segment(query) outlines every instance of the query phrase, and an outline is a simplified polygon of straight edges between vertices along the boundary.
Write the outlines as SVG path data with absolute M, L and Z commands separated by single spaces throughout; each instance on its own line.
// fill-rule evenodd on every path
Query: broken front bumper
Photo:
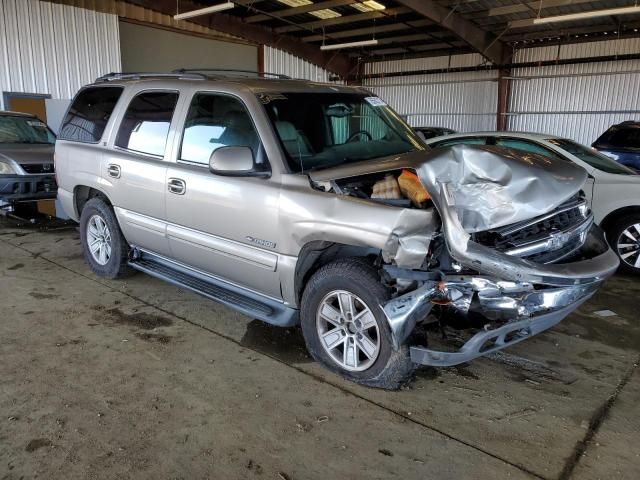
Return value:
M 411 346 L 411 359 L 416 363 L 437 366 L 449 366 L 459 364 L 515 344 L 554 326 L 593 295 L 602 282 L 557 288 L 537 288 L 530 284 L 495 281 L 480 277 L 449 277 L 437 282 L 428 282 L 418 289 L 388 302 L 383 308 L 389 322 L 396 347 L 406 339 L 420 319 L 424 319 L 434 305 L 442 305 L 458 313 L 466 315 L 472 312 L 486 318 L 487 322 L 484 329 L 473 336 L 456 352 L 437 351 L 420 346 Z M 498 324 L 493 329 L 489 326 Z
M 56 199 L 57 185 L 54 175 L 48 175 L 0 175 L 0 203 L 7 203 L 48 199 Z
M 448 200 L 446 187 L 440 199 L 440 209 L 447 246 L 451 257 L 469 270 L 481 273 L 470 276 L 448 276 L 436 281 L 427 281 L 420 288 L 391 300 L 382 306 L 390 327 L 395 348 L 404 343 L 419 321 L 425 319 L 434 305 L 443 305 L 462 314 L 474 313 L 487 320 L 484 330 L 476 334 L 457 352 L 441 352 L 418 346 L 411 347 L 411 357 L 414 362 L 427 365 L 446 366 L 462 363 L 512 345 L 554 326 L 593 295 L 604 280 L 614 273 L 619 264 L 618 258 L 608 245 L 598 226 L 591 227 L 582 246 L 572 257 L 576 260 L 560 264 L 539 264 L 502 253 L 474 242 L 464 230 Z

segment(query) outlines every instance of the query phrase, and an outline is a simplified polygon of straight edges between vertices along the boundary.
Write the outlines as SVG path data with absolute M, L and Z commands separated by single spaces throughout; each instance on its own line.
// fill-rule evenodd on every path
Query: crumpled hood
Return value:
M 54 145 L 46 144 L 0 144 L 0 160 L 12 160 L 19 164 L 36 164 L 53 163 L 54 149 Z
M 411 168 L 415 170 L 424 186 L 432 197 L 439 197 L 442 183 L 449 183 L 449 189 L 453 196 L 457 215 L 465 231 L 471 233 L 499 227 L 530 219 L 554 209 L 577 193 L 583 186 L 587 178 L 587 172 L 574 163 L 531 153 L 489 146 L 460 145 L 449 148 L 414 153 L 365 162 L 361 162 L 309 173 L 313 181 L 326 181 L 403 168 Z

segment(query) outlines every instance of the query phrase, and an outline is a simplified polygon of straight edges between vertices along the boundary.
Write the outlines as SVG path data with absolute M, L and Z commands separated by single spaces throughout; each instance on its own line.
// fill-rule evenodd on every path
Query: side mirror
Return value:
M 209 168 L 212 173 L 223 176 L 264 176 L 264 172 L 255 171 L 254 166 L 254 158 L 252 150 L 248 147 L 242 146 L 229 146 L 219 148 L 212 153 L 209 160 Z

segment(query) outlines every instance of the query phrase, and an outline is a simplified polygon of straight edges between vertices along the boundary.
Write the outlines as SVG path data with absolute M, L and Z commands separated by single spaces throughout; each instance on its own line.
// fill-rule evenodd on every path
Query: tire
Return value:
M 613 222 L 607 230 L 607 238 L 611 247 L 618 256 L 620 260 L 620 270 L 629 273 L 636 274 L 640 274 L 640 214 L 636 213 L 620 217 Z M 631 237 L 635 238 L 634 242 Z
M 416 366 L 410 359 L 408 345 L 403 345 L 398 349 L 393 349 L 391 333 L 380 304 L 389 298 L 389 291 L 383 286 L 375 269 L 363 259 L 347 258 L 334 261 L 320 268 L 310 279 L 304 290 L 301 302 L 301 325 L 307 348 L 312 357 L 327 368 L 349 380 L 372 387 L 396 390 L 411 379 Z M 350 355 L 345 356 L 346 344 Z M 355 308 L 355 315 L 348 313 Z M 321 308 L 326 315 L 320 315 Z
M 123 236 L 112 208 L 106 202 L 99 198 L 92 198 L 85 203 L 80 219 L 80 232 L 81 242 L 85 259 L 91 270 L 100 277 L 112 279 L 120 278 L 131 275 L 135 271 L 128 266 L 128 260 L 129 246 Z M 96 247 L 99 251 L 92 252 Z

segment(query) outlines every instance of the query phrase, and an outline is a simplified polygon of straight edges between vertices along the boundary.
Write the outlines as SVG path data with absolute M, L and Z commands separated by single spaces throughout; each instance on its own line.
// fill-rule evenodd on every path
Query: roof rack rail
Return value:
M 180 72 L 164 73 L 142 72 L 112 72 L 96 78 L 95 82 L 106 82 L 118 80 L 149 78 L 169 78 L 188 79 L 205 80 L 209 77 L 201 73 L 195 72 Z
M 190 68 L 188 69 L 182 68 L 171 71 L 175 74 L 180 73 L 199 73 L 203 72 L 210 73 L 219 73 L 223 75 L 232 73 L 249 74 L 264 78 L 265 77 L 272 77 L 280 79 L 293 79 L 288 75 L 266 72 L 260 72 L 251 70 L 235 69 L 209 68 Z

